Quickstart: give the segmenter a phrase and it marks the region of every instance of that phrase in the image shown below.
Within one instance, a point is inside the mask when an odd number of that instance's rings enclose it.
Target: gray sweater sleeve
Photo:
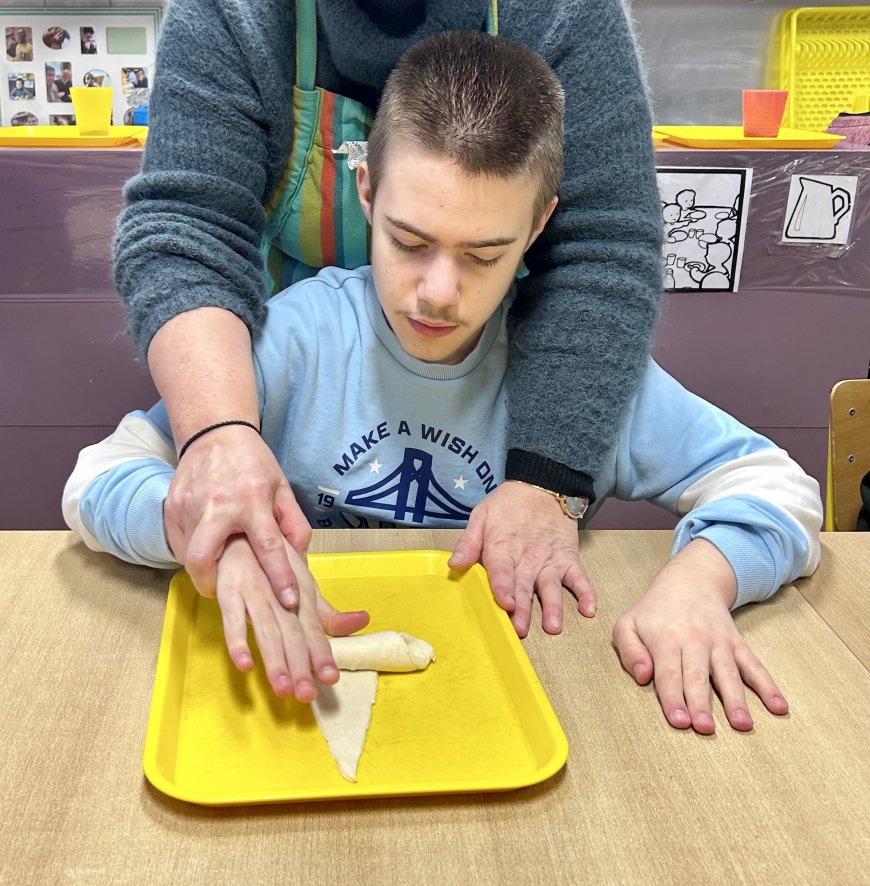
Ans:
[[[566,91],[565,171],[559,206],[526,260],[531,275],[521,282],[510,320],[508,477],[521,477],[542,486],[589,493],[588,478],[596,478],[642,377],[661,298],[660,213],[646,93],[631,33],[619,0],[526,0],[504,4],[499,33],[525,42],[542,54],[558,75]],[[507,14],[522,5],[524,13]]]
[[[532,275],[523,283],[511,317],[510,404],[507,476],[576,494],[588,494],[641,377],[661,293],[658,213],[647,101],[632,40],[620,0],[500,0],[500,34],[527,42],[551,64],[566,88],[566,175],[556,213],[526,259]],[[293,3],[286,0],[186,0],[168,5],[150,105],[151,123],[142,172],[126,186],[127,207],[119,218],[115,242],[115,279],[131,332],[144,353],[157,329],[180,312],[207,305],[228,308],[255,331],[262,320],[265,295],[259,248],[264,219],[262,205],[278,181],[291,146],[295,27]],[[447,28],[470,17],[468,2],[428,0],[433,19]],[[375,57],[381,44],[395,50],[395,41],[385,38],[365,50]],[[317,69],[328,71],[332,60],[327,55]]]
[[[186,0],[169,5],[161,36],[149,109],[150,124],[141,174],[128,182],[125,191],[127,206],[118,219],[114,247],[114,280],[127,313],[129,330],[144,354],[155,332],[173,316],[204,305],[230,309],[254,331],[262,324],[266,293],[259,250],[265,218],[263,204],[276,183],[292,141],[292,87],[294,80],[294,3],[279,0]],[[263,44],[262,34],[272,34],[274,45]]]

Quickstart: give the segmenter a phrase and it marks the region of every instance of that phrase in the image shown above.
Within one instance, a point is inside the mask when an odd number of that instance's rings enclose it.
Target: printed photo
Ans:
[[[61,62],[45,62],[46,96],[47,102],[72,102],[71,88],[74,86],[71,62]]]
[[[82,54],[97,54],[97,46],[95,33],[95,29],[90,26],[84,26],[80,28],[80,42]]]
[[[71,88],[75,85],[73,81],[72,66],[70,62],[53,63],[56,72],[59,64],[59,77],[56,77],[55,84],[60,101],[65,102],[72,102]]]
[[[13,62],[33,61],[32,29],[28,27],[9,26],[5,30],[6,52],[6,60]]]
[[[141,67],[122,67],[122,72],[123,92],[126,93],[134,89],[145,89],[149,88],[149,81],[146,70]]]
[[[13,72],[8,75],[9,89],[9,93],[10,99],[14,101],[31,100],[35,98],[35,79],[32,73]]]
[[[35,114],[29,111],[20,111],[13,115],[10,122],[11,126],[35,126],[39,125],[39,119]]]
[[[69,32],[63,28],[58,26],[48,28],[43,34],[42,38],[44,45],[50,49],[55,50],[60,50],[65,49],[70,45],[71,39]]]
[[[76,122],[74,115],[49,115],[49,125],[75,126]]]
[[[113,85],[109,75],[105,70],[99,69],[91,69],[83,76],[83,85],[86,87],[107,87]]]

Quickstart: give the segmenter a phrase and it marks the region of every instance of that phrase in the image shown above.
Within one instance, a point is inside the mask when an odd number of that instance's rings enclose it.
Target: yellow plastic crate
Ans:
[[[807,130],[824,130],[840,112],[851,110],[856,95],[867,92],[870,81],[870,6],[795,7],[783,13],[779,26],[779,88],[789,90],[789,97],[783,121],[785,127]]]

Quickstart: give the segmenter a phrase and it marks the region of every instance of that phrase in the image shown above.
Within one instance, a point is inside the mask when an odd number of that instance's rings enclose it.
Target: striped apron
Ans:
[[[293,92],[294,134],[290,155],[280,181],[265,205],[267,219],[261,247],[268,292],[273,294],[330,266],[352,269],[368,263],[370,240],[368,225],[360,207],[356,185],[355,143],[365,142],[373,121],[373,114],[359,102],[337,95],[315,86],[317,42],[316,0],[296,0],[296,82]],[[490,0],[486,21],[487,33],[497,35],[497,0]]]

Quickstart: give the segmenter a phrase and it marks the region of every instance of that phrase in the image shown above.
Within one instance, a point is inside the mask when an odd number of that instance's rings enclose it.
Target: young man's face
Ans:
[[[358,189],[363,210],[372,228],[372,270],[384,315],[406,352],[426,362],[459,364],[474,348],[484,326],[507,293],[523,255],[541,231],[555,205],[556,199],[539,220],[534,220],[534,205],[538,190],[537,178],[500,179],[467,175],[448,159],[438,158],[405,141],[395,141],[389,149],[373,203],[367,169],[361,165],[358,174]]]

